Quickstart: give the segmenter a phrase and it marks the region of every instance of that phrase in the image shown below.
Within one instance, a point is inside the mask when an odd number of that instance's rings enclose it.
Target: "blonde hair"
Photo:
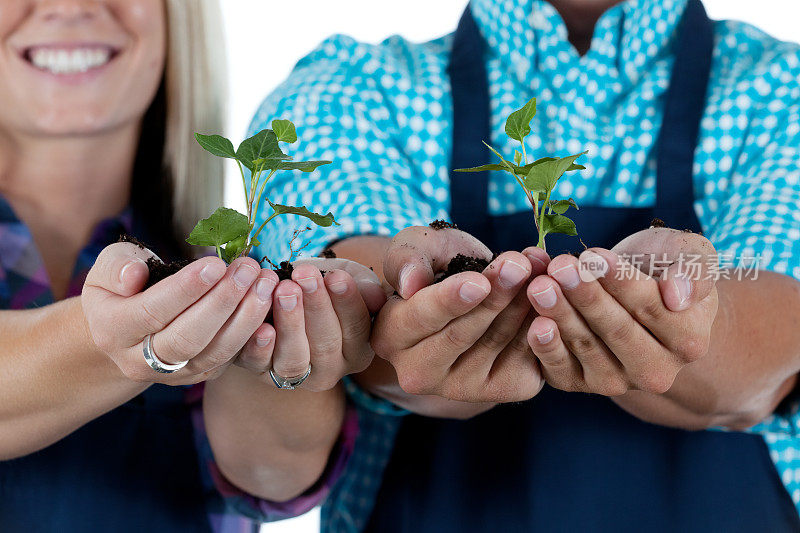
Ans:
[[[162,84],[165,100],[163,163],[166,174],[166,187],[171,190],[173,227],[182,242],[199,219],[208,217],[216,207],[223,205],[224,179],[223,161],[199,148],[194,138],[194,132],[222,134],[224,125],[227,75],[226,74],[220,6],[216,0],[165,0],[167,20],[167,53],[164,79]]]

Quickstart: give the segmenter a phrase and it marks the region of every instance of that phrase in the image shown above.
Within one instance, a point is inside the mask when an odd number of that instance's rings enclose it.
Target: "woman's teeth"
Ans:
[[[110,50],[98,48],[80,48],[67,50],[63,49],[50,49],[40,48],[31,52],[30,56],[32,64],[38,68],[56,74],[70,74],[81,73],[105,65],[110,59]]]

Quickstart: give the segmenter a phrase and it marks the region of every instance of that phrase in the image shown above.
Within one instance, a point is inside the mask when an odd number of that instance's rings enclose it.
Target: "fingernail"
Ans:
[[[466,302],[473,303],[484,298],[488,295],[488,291],[482,286],[472,282],[466,282],[459,288],[459,296]]]
[[[134,265],[138,263],[145,263],[140,259],[134,259],[125,265],[122,269],[119,276],[120,280],[120,282],[125,283],[125,276],[127,271]]]
[[[554,329],[550,328],[548,331],[542,334],[536,334],[537,339],[540,344],[546,344],[552,341],[554,336]]]
[[[605,276],[609,269],[608,264],[604,258],[598,254],[590,251],[586,251],[581,255],[579,264],[580,272],[580,279],[586,282],[594,281]]]
[[[274,281],[270,279],[262,279],[257,282],[256,288],[256,292],[257,296],[262,303],[269,301],[272,295],[275,285]]]
[[[573,264],[570,264],[552,272],[551,276],[565,289],[574,289],[580,284],[581,280],[577,270]]]
[[[208,285],[212,285],[219,281],[225,275],[226,267],[222,263],[215,261],[205,266],[201,271],[199,275],[202,281]]]
[[[271,337],[261,338],[263,337],[258,337],[257,336],[256,341],[257,346],[262,347],[269,345],[272,339]]]
[[[334,282],[329,285],[329,289],[336,294],[342,294],[347,291],[348,285],[346,281],[340,281],[338,282]]]
[[[403,266],[400,272],[399,277],[399,291],[401,294],[405,292],[406,285],[409,279],[415,268],[414,264],[408,264]]]
[[[556,305],[557,300],[557,296],[552,286],[548,288],[532,295],[540,307],[547,309],[551,308]]]
[[[528,278],[529,273],[522,265],[506,259],[501,267],[499,275],[499,279],[500,285],[506,288],[510,288],[516,286],[524,280]]]
[[[680,301],[681,307],[685,306],[689,299],[691,295],[692,291],[692,284],[691,280],[687,278],[684,274],[677,274],[673,279],[673,284],[675,285]]]
[[[544,261],[537,257],[533,255],[526,255],[533,267],[534,271],[546,271],[547,265]]]
[[[250,265],[245,263],[243,263],[238,267],[233,276],[233,280],[236,285],[241,288],[249,287],[255,280],[258,277],[259,271]]]
[[[278,299],[281,309],[288,311],[292,310],[296,307],[297,303],[297,295],[288,295],[286,296],[279,296]]]
[[[314,277],[306,278],[295,280],[302,289],[304,293],[312,293],[316,291],[318,287],[317,279]]]

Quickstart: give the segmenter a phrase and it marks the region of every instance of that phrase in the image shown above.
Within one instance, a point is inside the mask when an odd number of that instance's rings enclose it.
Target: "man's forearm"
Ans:
[[[789,277],[761,271],[757,280],[723,280],[718,282],[719,308],[713,327],[708,355],[682,369],[671,389],[665,395],[654,395],[641,392],[631,392],[615,399],[620,406],[639,418],[658,424],[693,429],[721,426],[739,429],[750,427],[769,415],[794,386],[800,369],[800,330],[797,326],[800,313],[800,283]]]
[[[232,365],[221,377],[206,383],[203,405],[207,434],[218,467],[228,480],[245,492],[270,501],[286,501],[300,495],[314,484],[323,473],[341,430],[345,411],[344,393],[341,385],[327,392],[311,392],[300,389],[290,391],[278,389],[254,373]]]
[[[87,329],[79,298],[73,298],[40,309],[25,311],[0,311],[0,460],[26,455],[54,443],[91,420],[120,405],[145,389],[146,385],[129,381],[111,360],[96,348]]]

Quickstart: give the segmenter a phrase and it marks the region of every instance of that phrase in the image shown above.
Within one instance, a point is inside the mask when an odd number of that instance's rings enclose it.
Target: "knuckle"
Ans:
[[[645,392],[658,395],[666,393],[670,389],[677,373],[662,370],[660,371],[655,371],[647,372],[640,376],[637,381],[638,388]]]
[[[591,386],[592,391],[603,396],[610,397],[620,396],[628,392],[628,382],[620,376],[604,376],[600,382]]]
[[[689,363],[699,360],[701,358],[708,352],[710,341],[706,336],[694,335],[686,338],[679,342],[674,351],[681,361]]]
[[[301,360],[280,360],[274,363],[274,371],[284,377],[295,377],[304,374],[308,368],[308,362]]]
[[[204,349],[205,345],[197,339],[188,336],[178,328],[174,328],[168,335],[168,341],[169,349],[174,355],[182,360],[187,360],[192,358]]]
[[[492,313],[497,314],[504,310],[507,306],[507,302],[506,302],[495,294],[491,294],[480,303],[480,306]]]
[[[342,327],[342,337],[349,340],[362,339],[368,338],[370,336],[372,325],[367,315],[364,315],[355,320],[347,321]]]
[[[482,346],[491,350],[498,350],[506,347],[513,338],[515,332],[510,331],[505,328],[492,325],[484,334],[479,341]]]
[[[433,393],[434,384],[424,369],[416,369],[409,368],[397,371],[398,377],[398,382],[402,390],[408,394],[417,395],[423,395]]]
[[[632,319],[624,319],[619,321],[612,321],[608,329],[605,333],[607,344],[622,345],[629,343],[633,337],[634,329],[634,323]]]
[[[141,320],[149,332],[155,332],[163,330],[167,325],[166,321],[160,318],[156,312],[147,301],[144,301],[140,308],[140,314]]]
[[[519,336],[521,335],[516,335],[508,342],[506,348],[511,351],[515,353],[526,353],[531,354],[532,350],[525,337]]]
[[[636,315],[639,320],[646,323],[661,320],[664,316],[664,306],[660,298],[651,298],[641,304]]]
[[[569,351],[579,359],[588,357],[594,353],[597,347],[595,340],[591,335],[586,334],[582,334],[567,341]]]
[[[318,357],[329,358],[340,356],[342,355],[342,342],[340,338],[331,336],[327,336],[323,339],[317,340],[312,344],[310,345],[312,356]]]
[[[432,335],[438,331],[437,326],[431,322],[429,315],[417,307],[412,305],[408,311],[406,318],[407,327],[412,330],[416,329],[416,330],[421,332],[426,336]]]
[[[602,305],[600,294],[600,286],[596,284],[597,285],[587,287],[587,290],[577,292],[581,293],[572,297],[576,299],[576,306],[583,308],[595,308]]]
[[[468,332],[456,324],[450,324],[443,329],[443,334],[446,341],[451,347],[458,349],[462,349],[471,345],[472,344],[472,340]]]

